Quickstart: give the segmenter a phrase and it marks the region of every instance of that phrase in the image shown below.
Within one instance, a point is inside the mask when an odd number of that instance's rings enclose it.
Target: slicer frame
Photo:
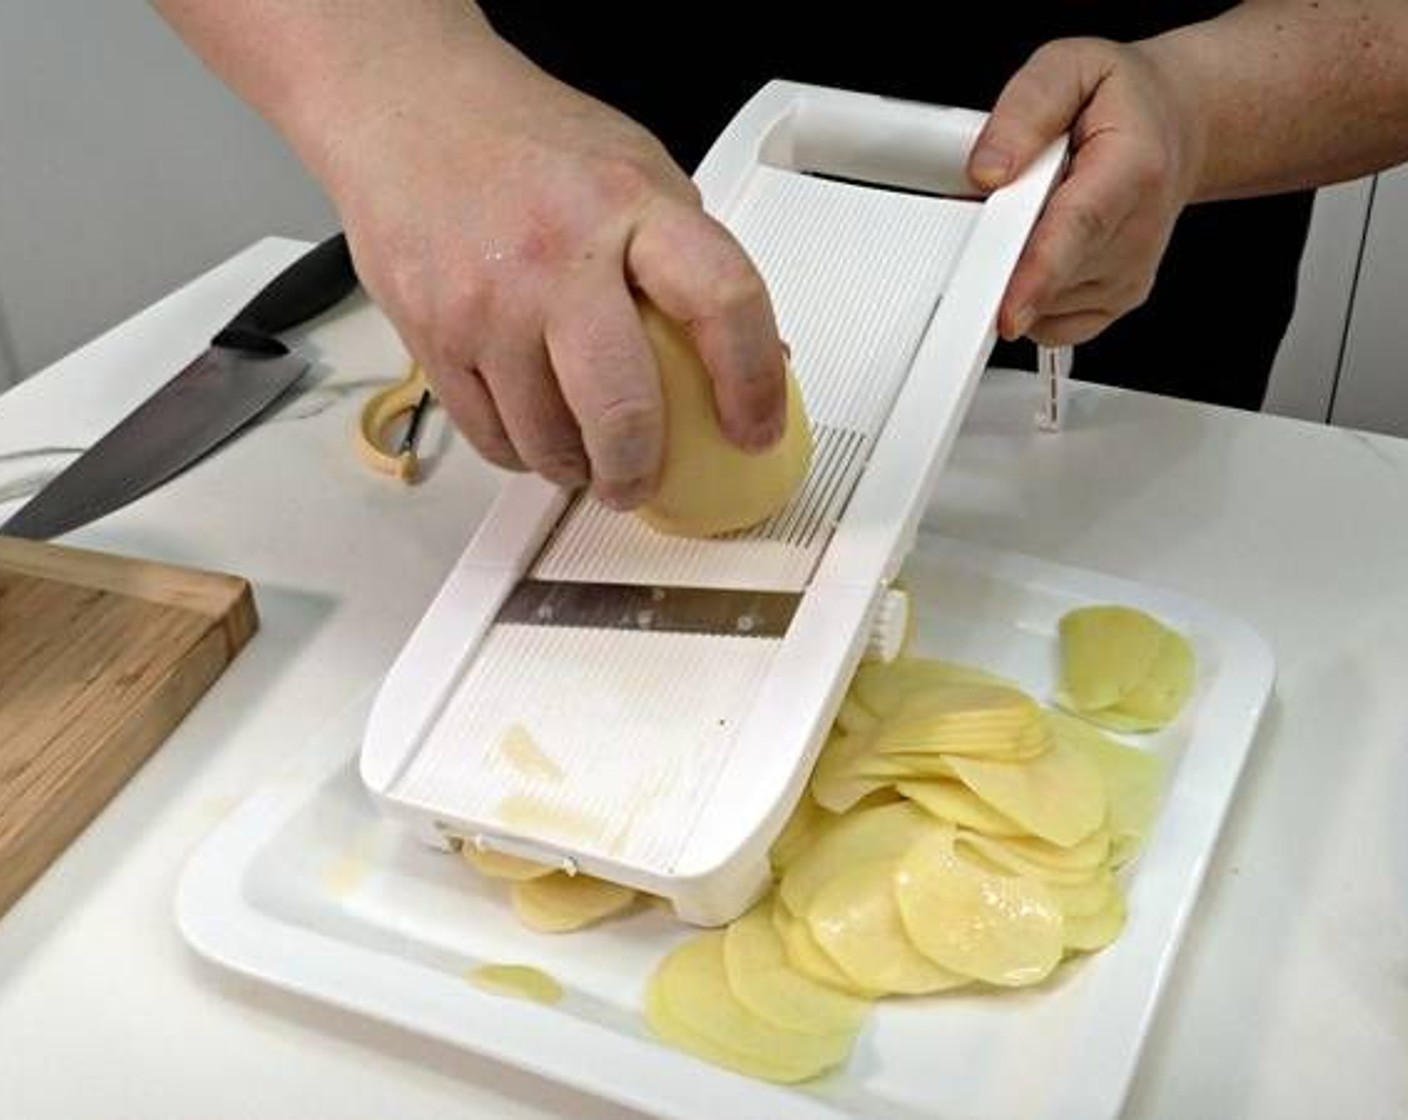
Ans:
[[[833,193],[849,204],[899,207],[906,191],[951,208],[966,223],[949,272],[929,291],[895,293],[916,301],[908,327],[915,335],[874,432],[837,455],[834,480],[814,488],[809,553],[790,537],[736,538],[676,548],[654,542],[539,477],[510,478],[383,682],[368,722],[359,763],[363,782],[380,807],[442,846],[465,843],[616,881],[668,898],[684,920],[712,926],[736,918],[768,884],[767,850],[800,796],[841,699],[874,634],[893,635],[898,600],[890,585],[910,551],[924,508],[996,337],[996,312],[1019,254],[1061,170],[1066,144],[1054,144],[1014,183],[982,199],[967,182],[965,162],[986,116],[982,114],[775,80],[750,100],[722,133],[694,177],[707,209],[731,226],[759,183]],[[477,741],[497,697],[519,697],[492,718],[507,727],[512,703],[535,707],[521,691],[522,674],[545,673],[563,693],[523,718],[557,722],[551,745],[571,755],[570,720],[545,710],[570,708],[579,689],[584,712],[604,712],[601,695],[589,699],[584,674],[616,650],[631,664],[631,678],[659,691],[668,664],[698,665],[702,695],[725,666],[737,673],[743,710],[712,716],[707,694],[675,721],[659,718],[654,725],[667,738],[692,714],[730,728],[698,741],[709,766],[691,769],[687,758],[654,787],[670,803],[664,818],[613,838],[562,825],[575,793],[613,816],[626,814],[623,794],[611,802],[612,757],[568,758],[552,813],[507,815],[512,776],[485,761],[498,741]],[[765,650],[737,636],[718,638],[718,658],[672,648],[663,636],[510,632],[495,616],[520,580],[533,573],[559,579],[599,579],[604,566],[608,579],[727,587],[745,584],[801,592],[786,634]],[[806,270],[828,250],[824,243],[784,247]],[[796,281],[815,295],[858,279],[844,275]],[[583,649],[583,673],[561,671],[563,650]],[[807,383],[806,357],[793,352],[800,379],[820,397],[835,388]],[[573,553],[563,542],[575,532],[588,544]],[[575,716],[584,737],[601,729]],[[892,246],[906,243],[904,229],[890,233]],[[906,246],[922,264],[924,246]],[[623,725],[623,742],[641,738]],[[628,700],[616,709],[629,724]]]

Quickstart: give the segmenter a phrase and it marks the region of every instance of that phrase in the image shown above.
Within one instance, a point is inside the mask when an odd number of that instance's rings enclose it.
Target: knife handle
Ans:
[[[357,281],[345,235],[339,232],[318,244],[279,273],[254,296],[212,340],[212,345],[269,354],[286,354],[287,349],[276,335],[317,315],[340,301],[356,287]]]

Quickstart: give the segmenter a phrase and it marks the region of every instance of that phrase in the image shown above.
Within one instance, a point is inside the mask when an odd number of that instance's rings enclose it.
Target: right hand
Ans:
[[[633,508],[654,493],[663,447],[663,409],[656,366],[633,297],[638,292],[688,329],[710,373],[722,428],[739,446],[760,450],[780,437],[784,415],[784,358],[765,284],[745,253],[724,227],[704,212],[693,183],[649,133],[617,112],[549,77],[492,35],[476,57],[390,70],[373,103],[343,119],[323,141],[322,176],[343,218],[361,281],[428,372],[449,415],[483,456],[508,469],[529,469],[565,486],[591,485],[597,496],[617,509]]]

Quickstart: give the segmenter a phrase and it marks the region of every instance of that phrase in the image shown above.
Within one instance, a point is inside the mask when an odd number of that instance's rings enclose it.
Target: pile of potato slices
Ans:
[[[1122,608],[1083,608],[1062,620],[1060,709],[1045,707],[1019,687],[976,668],[912,656],[862,667],[852,683],[807,791],[772,849],[774,888],[754,909],[726,929],[698,935],[669,954],[649,981],[647,1019],[660,1038],[709,1061],[747,1075],[785,1083],[810,1079],[845,1062],[874,1002],[882,998],[1041,984],[1064,959],[1108,946],[1124,929],[1127,905],[1117,872],[1136,855],[1157,810],[1163,777],[1158,756],[1114,740],[1084,718],[1092,712],[1120,729],[1154,730],[1178,715],[1195,676],[1187,641],[1153,618]],[[1138,665],[1103,651],[1108,641],[1139,655]],[[1189,655],[1169,654],[1163,644],[1170,633]]]
[[[1109,737],[1095,723],[1123,732],[1159,730],[1178,716],[1192,692],[1197,668],[1187,639],[1146,613],[1118,605],[1072,610],[1061,619],[1058,706],[1045,706],[1015,684],[975,667],[911,656],[862,666],[854,678],[802,799],[772,848],[773,888],[750,911],[724,929],[701,932],[666,955],[647,984],[645,1016],[659,1038],[708,1061],[753,1077],[788,1083],[813,1078],[845,1062],[875,1000],[1041,984],[1069,957],[1102,949],[1120,936],[1127,918],[1119,872],[1138,852],[1156,813],[1163,779],[1159,756]],[[525,925],[542,932],[567,932],[631,908],[639,896],[629,888],[466,847],[465,858],[487,875],[509,880],[513,907]]]

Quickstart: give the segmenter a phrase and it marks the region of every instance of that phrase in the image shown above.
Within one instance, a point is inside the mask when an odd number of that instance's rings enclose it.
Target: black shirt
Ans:
[[[568,0],[496,0],[481,4],[496,29],[552,74],[620,109],[656,134],[685,169],[692,169],[737,110],[768,80],[778,78],[988,110],[1008,79],[1041,43],[1066,35],[1092,35],[1127,41],[1214,16],[1233,4],[1163,0],[1045,0],[1039,3],[965,4],[959,17],[948,3],[927,7],[876,0],[845,8],[809,4],[719,1],[698,5],[573,3]],[[1152,297],[1076,353],[1078,378],[1248,408],[1259,408],[1277,347],[1294,305],[1296,276],[1313,194],[1302,192],[1260,199],[1195,205],[1184,212],[1164,258]],[[994,363],[1033,367],[1030,343],[999,347]]]

